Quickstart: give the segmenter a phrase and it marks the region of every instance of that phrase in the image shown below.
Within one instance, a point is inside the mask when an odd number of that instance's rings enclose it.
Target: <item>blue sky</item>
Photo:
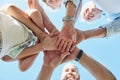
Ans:
[[[78,47],[84,50],[87,54],[95,59],[108,68],[117,78],[117,80],[120,80],[120,62],[117,61],[119,61],[120,53],[120,42],[119,44],[120,39],[120,35],[116,35],[109,38],[101,38],[91,39],[84,41],[78,45]],[[43,53],[41,52],[39,56],[37,58],[33,65],[29,70],[25,72],[21,72],[18,67],[18,62],[4,62],[0,60],[0,80],[36,80],[36,78],[41,68],[43,61]],[[47,14],[52,22],[56,25],[59,30],[62,28],[62,17],[66,16],[65,15],[65,11],[64,7],[60,8],[59,10],[54,12],[49,10],[44,6],[45,12],[50,14]],[[83,30],[93,29],[96,28],[100,25],[107,23],[107,22],[103,16],[101,19],[95,22],[91,23],[80,22],[80,19],[78,19],[77,23],[75,25],[76,28]],[[14,4],[20,7],[21,9],[26,10],[28,8],[27,5],[27,0],[1,0],[0,2],[0,6],[8,4]],[[79,68],[79,71],[81,76],[81,80],[95,80],[93,76],[83,67],[81,65],[74,61],[71,61],[71,62],[76,64]],[[61,71],[64,64],[58,66],[55,70],[52,76],[51,80],[60,80]]]

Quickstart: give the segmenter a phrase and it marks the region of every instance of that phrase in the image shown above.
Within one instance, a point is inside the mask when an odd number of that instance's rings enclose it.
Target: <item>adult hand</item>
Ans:
[[[55,37],[59,35],[60,33],[55,27],[49,35],[52,37]]]
[[[67,55],[64,59],[62,63],[67,62],[73,60],[75,60],[78,54],[80,49],[79,49],[75,47],[74,51],[69,54],[71,55]]]
[[[39,6],[39,1],[37,0],[29,0],[27,1],[29,8],[33,9],[36,8],[37,3]]]
[[[67,52],[62,53],[59,51],[55,50],[53,51],[44,51],[44,64],[45,66],[49,66],[53,68],[57,67],[58,65],[62,63],[63,59],[68,55],[70,54]]]
[[[41,41],[41,42],[43,50],[56,50],[57,48],[56,44],[57,38],[55,37],[51,38],[53,37],[47,36]]]
[[[59,36],[59,38],[57,42],[58,51],[59,50],[61,50],[63,53],[64,51],[68,52],[73,44],[76,42],[76,32],[73,26],[73,24],[68,24],[70,23],[66,24],[68,23],[64,24],[64,25]]]

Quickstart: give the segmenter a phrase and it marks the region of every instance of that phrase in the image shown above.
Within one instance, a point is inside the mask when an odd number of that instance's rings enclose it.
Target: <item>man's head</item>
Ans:
[[[82,19],[89,22],[92,21],[96,20],[100,18],[102,14],[102,10],[98,9],[94,3],[92,2],[94,1],[90,1],[86,3],[85,3],[82,8],[81,15]]]
[[[62,2],[62,0],[43,0],[43,2],[44,2],[50,7],[53,9],[56,9],[60,7]]]
[[[80,76],[77,68],[75,65],[71,63],[67,63],[64,67],[62,73],[61,80],[80,80]]]

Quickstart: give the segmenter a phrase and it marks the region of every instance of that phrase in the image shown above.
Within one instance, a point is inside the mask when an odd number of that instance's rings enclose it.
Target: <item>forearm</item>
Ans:
[[[66,5],[66,13],[65,17],[75,17],[76,9],[76,8],[73,2],[72,1],[68,1]],[[64,25],[65,24],[67,23],[70,24],[74,24],[74,21],[64,21]],[[71,12],[71,10],[72,10],[72,11]],[[69,22],[70,23],[68,23],[68,22]]]
[[[17,58],[18,59],[20,59],[31,56],[32,55],[38,54],[39,52],[43,50],[42,45],[40,44],[36,44],[36,45],[28,47],[24,49],[23,50]]]
[[[116,80],[114,75],[106,68],[101,64],[100,63],[96,61],[92,58],[88,56],[84,53],[81,58],[79,62],[79,63],[87,69],[96,79],[97,80]]]
[[[104,28],[99,28],[91,30],[83,31],[85,38],[86,39],[94,38],[98,38],[105,37],[106,33],[106,29]]]
[[[31,20],[27,14],[18,8],[13,5],[9,6],[7,10],[8,14],[20,21],[26,25],[26,27],[27,27],[31,30],[32,30],[35,35],[40,39],[41,37],[41,39],[44,38],[45,34],[45,33],[40,30]],[[19,16],[19,14],[20,14],[20,15]]]
[[[53,29],[57,29],[54,25],[50,20],[48,16],[47,16],[45,12],[39,3],[39,1],[38,0],[34,0],[34,2],[35,3],[31,4],[35,6],[31,8],[33,8],[39,10],[42,15],[44,25],[50,33],[51,32],[52,32]]]
[[[21,71],[25,71],[32,66],[32,65],[36,58],[38,54],[36,54],[31,56],[18,60],[19,62],[19,68]]]
[[[50,80],[52,74],[54,70],[52,67],[43,65],[41,70],[38,76],[37,80]]]

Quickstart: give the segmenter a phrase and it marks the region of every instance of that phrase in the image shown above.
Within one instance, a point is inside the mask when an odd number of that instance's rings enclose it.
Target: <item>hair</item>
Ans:
[[[61,80],[63,80],[64,76],[63,72],[64,74],[64,69],[67,69],[65,68],[69,66],[72,65],[77,69],[79,76],[77,80],[80,80],[80,76],[77,66],[72,63],[69,63],[65,64],[62,70]]]
[[[92,3],[94,5],[93,1],[88,1],[90,2],[86,2],[82,7],[81,14],[80,13],[81,19],[81,21],[86,22],[88,22],[84,19],[83,14],[84,16],[84,11],[89,7],[87,6],[91,6]]]
[[[46,0],[42,0],[43,4],[46,5],[47,8],[52,11],[58,11],[58,10],[61,6],[63,2],[63,0],[61,0],[61,5],[57,8],[53,9],[55,8],[52,8],[49,4],[48,5]]]
[[[46,3],[46,0],[42,0],[42,1]]]

